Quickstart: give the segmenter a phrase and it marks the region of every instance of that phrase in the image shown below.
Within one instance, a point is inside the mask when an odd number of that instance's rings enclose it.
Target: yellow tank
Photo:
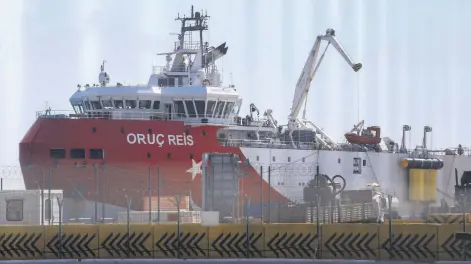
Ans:
[[[410,169],[408,170],[409,182],[409,200],[419,202],[423,201],[424,197],[424,170],[420,169]]]
[[[425,170],[424,173],[424,188],[423,186],[424,194],[424,198],[423,196],[424,201],[429,202],[434,202],[436,201],[437,191],[437,170]]]
[[[409,185],[409,201],[420,202],[436,202],[436,193],[437,185],[436,187],[437,170],[429,169],[408,169]]]

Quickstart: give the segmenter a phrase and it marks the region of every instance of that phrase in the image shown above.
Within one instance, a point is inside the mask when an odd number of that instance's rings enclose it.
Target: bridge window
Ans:
[[[135,109],[137,105],[136,100],[125,100],[126,102],[126,108],[129,109]]]
[[[234,102],[227,102],[226,105],[226,107],[224,111],[224,118],[230,117],[229,116],[234,105]]]
[[[56,159],[64,159],[66,157],[66,153],[65,149],[50,149],[50,157]]]
[[[123,100],[114,100],[114,104],[115,108],[119,109],[123,109],[124,107]]]
[[[240,107],[239,105],[236,105],[233,107],[232,114],[238,115]]]
[[[6,217],[7,221],[22,221],[23,219],[23,200],[21,199],[10,199],[6,201]]]
[[[206,111],[206,117],[212,117],[212,115],[213,115],[216,104],[216,102],[214,101],[208,101]]]
[[[156,109],[160,109],[160,101],[154,101],[153,104],[153,109],[158,110]]]
[[[205,109],[205,101],[197,100],[199,101],[194,101],[196,108],[197,113],[199,117],[204,117]]]
[[[103,149],[90,149],[89,154],[89,158],[92,159],[103,159],[104,157],[104,153]]]
[[[186,117],[185,109],[184,108],[183,101],[179,100],[175,100],[174,102],[175,106],[175,112],[178,118],[179,117]]]
[[[103,108],[108,109],[113,107],[112,102],[111,100],[102,100],[101,103],[102,101]]]
[[[152,101],[150,100],[139,100],[139,108],[142,109],[150,109],[151,107],[151,105]]]
[[[83,101],[83,103],[82,103],[85,110],[90,110],[89,102],[87,101]]]
[[[185,104],[187,109],[188,115],[191,118],[197,117],[196,114],[195,109],[193,103],[193,101],[191,100],[185,100]]]
[[[216,111],[214,115],[215,118],[221,118],[223,113],[224,107],[225,102],[223,101],[218,101],[216,108]]]
[[[91,101],[92,108],[96,110],[98,110],[102,109],[102,106],[100,101]]]
[[[80,114],[83,113],[83,109],[82,105],[73,105],[73,108],[76,114]]]
[[[74,159],[85,159],[85,150],[83,149],[71,149],[70,152],[70,157]]]

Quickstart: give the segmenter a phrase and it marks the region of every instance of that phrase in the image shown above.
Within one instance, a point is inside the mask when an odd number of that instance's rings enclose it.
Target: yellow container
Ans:
[[[420,202],[424,200],[424,170],[422,169],[410,169],[408,170],[409,182],[409,201],[413,201]]]

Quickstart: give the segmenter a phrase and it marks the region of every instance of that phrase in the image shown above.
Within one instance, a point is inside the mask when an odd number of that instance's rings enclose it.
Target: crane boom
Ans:
[[[353,61],[344,50],[342,46],[335,36],[335,29],[327,29],[325,35],[318,35],[314,44],[310,52],[300,76],[297,82],[290,115],[289,114],[288,127],[291,130],[295,129],[298,125],[298,116],[302,106],[303,102],[305,102],[309,91],[310,85],[327,49],[327,46],[319,61],[317,62],[321,41],[324,40],[328,42],[328,45],[332,44],[355,72],[359,71],[362,67],[362,63],[354,63]]]

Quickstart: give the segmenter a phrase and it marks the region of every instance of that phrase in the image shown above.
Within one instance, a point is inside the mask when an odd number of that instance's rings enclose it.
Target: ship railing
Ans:
[[[273,140],[267,139],[254,140],[250,139],[234,139],[218,138],[220,145],[228,147],[242,147],[263,148],[286,149],[294,149],[293,145],[289,142],[274,142]],[[313,143],[299,142],[295,142],[297,145],[297,149],[316,149],[317,144]]]
[[[123,110],[95,110],[78,114],[71,110],[54,110],[38,111],[36,115],[38,119],[96,119],[119,120],[144,120],[167,121],[180,121],[191,124],[204,124],[225,125],[229,125],[234,123],[233,119],[229,117],[219,118],[206,118],[202,116],[190,115],[190,117],[184,114],[173,113],[173,114],[164,113],[159,111],[143,111],[140,109],[127,109]]]
[[[320,144],[311,142],[295,141],[296,148],[293,146],[292,142],[288,141],[274,141],[270,139],[229,139],[221,137],[218,140],[220,145],[228,147],[240,147],[263,148],[286,149],[294,149],[317,150],[330,150],[328,149],[324,149]],[[333,149],[329,151],[333,151],[362,152],[367,152],[363,149],[359,149],[347,144],[344,144],[341,149]],[[432,157],[436,155],[451,155],[448,150],[447,152],[437,150],[430,153]],[[413,150],[410,150],[405,153],[395,153],[398,154],[402,154],[406,156],[413,154]],[[463,156],[471,156],[471,152],[468,150],[463,152]],[[391,153],[388,151],[383,149],[382,153]]]
[[[180,41],[175,41],[174,44],[174,51],[177,51],[181,49],[188,50],[200,50],[200,42],[196,41],[186,41],[183,43],[183,47],[181,47],[181,45]]]
[[[168,70],[166,66],[153,66],[153,73],[156,74],[164,74],[173,72],[176,73],[187,73],[188,71],[188,67],[186,66],[171,66]]]

